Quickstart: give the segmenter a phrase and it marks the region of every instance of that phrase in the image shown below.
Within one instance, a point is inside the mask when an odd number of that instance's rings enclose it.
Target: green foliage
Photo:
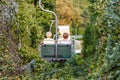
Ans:
[[[80,76],[84,76],[84,77],[81,77],[83,79],[85,79],[85,77],[84,75],[87,73],[87,70],[84,68],[88,66],[84,63],[84,61],[81,57],[80,55],[75,55],[72,59],[68,59],[65,63],[53,62],[52,63],[44,61],[45,60],[41,61],[38,60],[38,63],[37,61],[35,66],[38,66],[35,68],[35,72],[33,72],[33,75],[35,79],[40,79],[45,80],[43,79],[47,80],[46,79],[48,80],[55,79],[62,80],[60,79],[67,80],[74,80],[74,78],[80,78],[80,77]]]
[[[109,34],[107,44],[108,44],[106,49],[105,60],[105,65],[106,71],[109,75],[108,74],[108,79],[115,79],[119,78],[119,74],[118,76],[119,71],[120,67],[119,69],[120,65],[119,66],[120,62],[119,59],[120,61],[120,44],[118,43],[114,43],[114,40]]]
[[[91,25],[95,28],[93,32],[91,27],[88,29],[87,27],[85,33],[84,38],[84,50],[83,50],[85,55],[88,54],[89,54],[86,58],[87,59],[91,58],[91,59],[88,70],[90,71],[87,76],[88,79],[100,79],[105,80],[103,79],[114,80],[119,80],[119,78],[120,78],[118,74],[119,72],[119,63],[120,65],[118,58],[119,60],[119,52],[120,42],[118,35],[119,37],[119,32],[120,30],[119,25],[120,20],[118,19],[120,16],[118,12],[115,12],[120,10],[119,5],[119,1],[117,0],[107,0],[103,1],[98,0],[94,1],[95,0],[90,0],[91,4],[90,6],[91,18]],[[95,47],[93,49],[89,49],[90,48],[85,46],[91,46]],[[91,39],[90,36],[94,36],[95,35],[95,39]],[[92,50],[94,54],[89,55],[91,54],[90,53]],[[86,32],[91,32],[94,34],[86,33]],[[90,45],[89,42],[92,42]],[[88,52],[84,52],[87,51],[88,50]],[[85,37],[88,36],[87,38]],[[88,42],[87,40],[88,38]],[[95,34],[94,33],[95,31]]]
[[[87,26],[83,36],[84,38],[83,37],[84,42],[83,46],[84,46],[83,52],[86,57],[94,54],[96,50],[95,47],[97,42],[97,38],[96,27],[94,26]]]
[[[33,47],[33,48],[37,48],[38,42],[38,41],[44,37],[44,35],[43,34],[49,30],[50,20],[51,18],[52,20],[52,15],[49,14],[42,11],[40,11],[40,10],[37,6],[36,9],[33,5],[33,3],[30,3],[26,1],[17,1],[19,5],[19,11],[17,15],[18,29],[19,35],[22,41],[23,46],[24,45],[27,45]],[[44,1],[45,5],[49,4],[51,6],[50,8],[50,9],[54,8],[52,6],[52,3],[51,5],[47,2]],[[24,9],[25,4],[26,6]],[[50,1],[50,0],[48,1],[51,3]]]
[[[22,73],[23,78],[22,76],[23,80],[24,74],[21,70],[22,66],[29,62],[33,59],[37,59],[39,58],[39,54],[37,49],[38,41],[44,37],[43,33],[45,32],[44,29],[47,25],[48,28],[50,27],[48,26],[50,23],[49,19],[52,18],[52,15],[50,15],[41,11],[37,8],[35,10],[35,8],[30,0],[24,1],[26,0],[19,1],[21,0],[16,0],[16,1],[18,4],[18,5],[13,1],[6,0],[2,0],[2,2],[0,2],[2,8],[0,8],[0,28],[0,45],[2,45],[0,48],[0,66],[1,64],[0,72],[0,76],[3,76],[0,79],[19,79]],[[24,61],[20,61],[19,59],[20,58]],[[44,24],[46,24],[44,28],[43,29]],[[14,75],[16,77],[10,77]],[[18,8],[17,10],[19,4],[19,9],[18,11]],[[48,3],[46,2],[46,4],[50,4]],[[6,9],[8,11],[5,11]],[[17,51],[18,49],[19,51],[19,52]],[[20,74],[19,75],[19,76],[16,75]],[[29,77],[25,78],[27,79]],[[53,9],[52,5],[51,6]],[[14,12],[16,11],[17,13]],[[47,23],[42,23],[45,22]],[[2,32],[1,30],[2,28]],[[48,31],[48,29],[46,30]],[[27,76],[29,75],[25,75]],[[4,13],[5,12],[5,15]]]
[[[120,10],[119,5],[120,7],[119,1],[112,1],[110,0],[110,1],[107,5],[105,17],[105,19],[107,23],[106,23],[108,27],[109,31],[108,35],[107,44],[105,57],[104,61],[105,59],[105,65],[104,63],[106,70],[107,74],[108,72],[108,76],[107,78],[111,80],[114,79],[119,80],[120,78],[118,74],[119,73],[120,61],[119,62],[120,58],[120,43],[119,34],[120,34],[119,30],[120,30],[119,26],[120,24],[119,25],[120,20],[118,19],[120,16],[118,12],[115,12]]]
[[[120,7],[120,2],[117,0],[89,0],[90,4],[89,8],[90,14],[90,22],[88,21],[89,16],[85,16],[89,13],[86,9],[87,5],[80,5],[76,2],[84,3],[85,2],[81,0],[72,0],[73,4],[70,4],[72,10],[74,5],[76,13],[78,9],[78,14],[73,14],[77,16],[73,21],[72,25],[73,33],[75,33],[76,28],[77,30],[77,34],[79,34],[83,33],[84,29],[80,30],[80,26],[87,26],[84,35],[83,54],[77,55],[63,63],[53,62],[55,63],[48,62],[40,58],[39,57],[39,53],[37,49],[38,44],[40,39],[43,39],[44,35],[44,33],[48,31],[49,30],[50,20],[53,19],[53,15],[44,12],[39,9],[38,6],[35,8],[33,4],[33,0],[14,0],[16,1],[18,5],[16,5],[13,0],[10,4],[10,0],[2,0],[0,3],[2,5],[0,9],[0,63],[1,67],[0,68],[0,79],[4,79],[29,80],[40,80],[38,79],[45,80],[73,80],[77,79],[86,80],[107,80],[105,79],[112,80],[119,80],[120,78],[119,73],[120,75],[120,13],[119,15]],[[54,0],[46,0],[42,1],[43,5],[42,6],[46,9],[54,11]],[[81,21],[85,22],[81,25]],[[83,21],[82,18],[86,18]],[[70,14],[72,13],[74,12],[70,12]],[[86,24],[86,22],[90,23]],[[86,0],[85,1],[88,4]],[[2,13],[5,12],[5,14]],[[54,30],[53,33],[55,33]],[[6,8],[5,10],[3,9]],[[54,26],[53,29],[55,28]]]
[[[0,66],[1,64],[0,71],[0,76],[4,78],[7,77],[9,77],[13,75],[18,75],[19,73],[19,76],[22,72],[21,73],[19,66],[20,68],[20,62],[21,64],[20,60],[21,61],[17,53],[17,40],[18,38],[15,33],[16,26],[15,23],[16,23],[15,20],[15,16],[18,9],[17,5],[18,6],[14,1],[4,0],[2,0],[1,3],[2,3],[0,7],[1,8],[0,11],[0,46],[1,44],[0,49]]]
[[[34,28],[31,28],[30,33],[31,33],[30,37],[31,41],[31,45],[30,46],[34,48],[38,47],[37,46],[36,43],[37,45],[37,40],[35,40],[39,38],[37,38],[38,36],[37,35],[37,31],[36,27],[32,27]]]

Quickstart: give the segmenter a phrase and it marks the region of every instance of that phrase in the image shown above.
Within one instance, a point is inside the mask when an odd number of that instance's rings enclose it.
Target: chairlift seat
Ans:
[[[63,59],[67,58],[71,58],[72,54],[72,45],[70,44],[58,44],[57,53],[57,58],[65,58]],[[56,52],[55,54],[56,50],[55,52],[56,46],[55,44],[44,44],[42,45],[41,46],[41,58],[55,58]]]

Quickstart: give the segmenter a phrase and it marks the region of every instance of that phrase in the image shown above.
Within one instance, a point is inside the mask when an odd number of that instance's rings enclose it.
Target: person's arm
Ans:
[[[44,42],[43,39],[40,43],[41,45],[45,43]]]

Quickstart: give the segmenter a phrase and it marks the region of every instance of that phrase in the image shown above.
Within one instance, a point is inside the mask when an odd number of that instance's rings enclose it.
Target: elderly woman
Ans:
[[[41,40],[41,44],[55,44],[55,43],[54,39],[50,38],[52,37],[52,33],[50,32],[46,32],[46,37],[42,42]]]

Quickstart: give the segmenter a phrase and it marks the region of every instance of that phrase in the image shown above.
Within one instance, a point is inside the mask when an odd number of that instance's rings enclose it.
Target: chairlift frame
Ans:
[[[40,9],[44,11],[45,12],[47,12],[53,14],[55,18],[55,19],[56,20],[51,20],[50,30],[48,31],[52,31],[51,30],[52,25],[54,22],[55,21],[56,32],[55,37],[55,44],[53,45],[42,45],[42,48],[40,49],[45,49],[43,50],[40,50],[44,53],[46,53],[44,54],[42,54],[41,58],[45,58],[45,59],[48,58],[50,58],[48,54],[47,53],[47,52],[44,51],[46,49],[49,48],[54,49],[51,53],[50,51],[50,55],[54,56],[53,55],[55,56],[53,57],[52,58],[56,60],[62,59],[66,59],[65,60],[72,57],[73,53],[73,50],[75,47],[74,45],[76,44],[74,43],[76,38],[76,36],[79,38],[79,37],[83,38],[81,36],[77,36],[78,35],[75,36],[71,36],[71,38],[75,39],[73,40],[73,44],[69,45],[63,45],[60,44],[59,46],[58,41],[58,20],[57,16],[55,12],[49,10],[45,10],[42,6],[41,3],[42,5],[41,1],[43,0],[39,0],[39,3]],[[62,47],[62,48],[66,48],[66,50],[64,49],[66,51],[68,49],[71,51],[69,55],[69,57],[64,57],[65,56],[69,54],[65,54],[63,57],[63,54],[62,53],[65,53],[63,52],[61,52],[59,48],[61,48],[61,45]],[[47,56],[47,57],[44,55],[46,54],[48,55]],[[59,55],[62,56],[62,57],[59,57]],[[69,49],[72,48],[71,50]],[[74,46],[74,47],[71,47],[73,46]],[[69,46],[69,47],[68,48],[68,46]],[[53,48],[51,48],[51,47],[52,47]],[[60,53],[61,53],[61,54],[60,54]]]

